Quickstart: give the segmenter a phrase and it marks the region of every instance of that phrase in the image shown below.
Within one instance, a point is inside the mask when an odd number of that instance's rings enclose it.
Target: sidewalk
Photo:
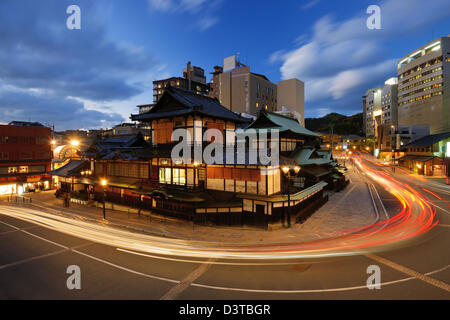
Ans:
[[[393,173],[411,181],[414,179],[414,183],[424,186],[428,185],[443,189],[444,190],[450,191],[450,185],[447,185],[447,181],[450,181],[450,177],[448,180],[445,176],[427,176],[418,174],[412,171],[407,168],[397,165],[392,166],[392,164],[388,165],[396,169]],[[378,159],[373,156],[370,156],[370,159],[384,165],[384,163],[382,160]]]
[[[356,173],[349,170],[348,178],[352,181],[347,188],[338,193],[330,193],[328,202],[318,210],[302,224],[294,224],[291,228],[269,231],[248,227],[237,227],[195,225],[191,222],[153,214],[149,217],[120,211],[106,210],[107,221],[103,221],[103,209],[79,204],[71,203],[69,208],[64,208],[62,200],[55,198],[54,191],[42,192],[31,195],[32,204],[16,204],[37,208],[52,213],[68,216],[110,226],[153,235],[173,238],[248,245],[257,244],[302,242],[326,238],[335,235],[338,231],[365,226],[375,222],[376,218],[370,203],[369,195],[365,183]],[[3,204],[7,204],[4,199],[0,199]]]

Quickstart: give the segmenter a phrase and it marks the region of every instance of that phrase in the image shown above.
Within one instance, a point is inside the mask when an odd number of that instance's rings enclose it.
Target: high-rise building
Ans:
[[[445,132],[450,130],[450,36],[442,37],[427,44],[400,59],[398,63],[398,119],[399,125],[429,125],[431,134]]]
[[[291,111],[300,118],[299,121],[303,126],[305,125],[304,120],[304,83],[296,78],[285,80],[277,82],[277,110],[280,112],[286,112],[283,110],[289,110]]]
[[[376,136],[378,126],[381,124],[382,113],[381,104],[381,88],[372,88],[374,89],[369,89],[363,97],[363,119],[366,137],[372,137]]]
[[[382,116],[381,121],[383,125],[392,125],[396,126],[398,123],[398,101],[397,97],[398,93],[398,80],[396,76],[387,80],[384,85],[381,89],[381,102]]]
[[[223,66],[215,66],[210,85],[210,97],[218,98],[221,103],[232,111],[239,113],[244,113],[257,116],[261,110],[284,112],[289,112],[293,114],[298,118],[300,123],[304,124],[304,83],[296,78],[280,81],[276,84],[271,82],[266,76],[251,72],[250,67],[241,63],[235,56],[224,58]]]
[[[153,81],[153,103],[156,103],[161,97],[165,90],[168,85],[180,88],[206,96],[209,95],[209,84],[207,84],[203,69],[199,67],[191,66],[191,62],[187,62],[187,66],[183,71],[183,77],[171,77],[171,78]],[[143,112],[148,111],[151,105],[142,105]]]
[[[253,115],[257,115],[260,110],[276,111],[277,107],[277,85],[271,82],[268,78],[263,75],[251,72],[250,67],[243,64],[238,61],[234,55],[224,59],[223,67],[216,67],[213,73],[212,83],[210,84],[211,90],[210,96],[218,99],[220,103],[232,111],[238,113],[245,113]]]
[[[397,109],[397,99],[398,85],[397,78],[393,77],[385,81],[385,83],[382,87],[369,89],[363,97],[363,113],[364,131],[367,137],[378,137],[381,127],[389,128],[392,126],[397,126],[398,122]]]

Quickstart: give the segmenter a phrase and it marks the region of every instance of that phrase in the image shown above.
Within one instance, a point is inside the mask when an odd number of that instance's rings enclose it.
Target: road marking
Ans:
[[[102,259],[85,253],[80,251],[75,250],[71,250],[74,252],[102,263],[127,272],[145,277],[153,279],[165,281],[173,283],[180,283],[180,281],[178,280],[171,279],[152,275],[133,270],[110,262]]]
[[[193,282],[189,285],[196,287],[200,287],[219,290],[248,292],[265,293],[289,293],[293,294],[298,293],[310,293],[333,292],[363,289],[367,289],[367,285],[360,286],[339,288],[323,289],[292,290],[274,290],[254,289],[236,288],[222,287],[199,284]],[[180,281],[156,276],[140,272],[127,268],[118,265],[110,262],[90,255],[74,249],[69,248],[71,251],[121,270],[145,277],[178,284],[182,282]],[[413,276],[411,277],[383,283],[380,285],[389,285],[403,282],[416,279],[417,277]],[[424,274],[426,276],[431,275],[448,269],[450,265],[444,267]],[[68,247],[55,243],[54,242],[32,234],[28,233],[33,236],[65,248]],[[10,225],[12,228],[19,229],[17,227]],[[88,245],[92,243],[88,243],[83,245]],[[7,224],[1,221],[0,221],[0,223]],[[210,266],[213,263],[209,263]]]
[[[315,263],[313,262],[275,262],[271,263],[265,262],[235,262],[213,261],[209,261],[208,264],[225,265],[233,265],[260,266],[283,265],[289,265],[308,264]],[[127,253],[136,255],[163,260],[179,262],[201,264],[205,263],[205,260],[194,260],[184,259],[172,258],[154,255],[138,252],[120,248],[116,248],[116,250]],[[326,261],[321,260],[321,263]]]
[[[73,249],[83,247],[89,245],[90,243],[88,244],[84,244],[73,247],[66,249],[58,250],[58,251],[29,258],[28,258],[11,263],[4,265],[0,266],[0,270],[6,269],[6,268],[15,266],[29,262],[33,261],[52,256],[57,255],[64,252],[73,251]]]
[[[42,255],[29,258],[21,260],[15,262],[0,266],[0,270],[6,269],[6,268],[15,266],[29,262],[44,258],[60,254],[60,253],[67,252],[67,250],[65,249]]]
[[[414,270],[398,264],[394,262],[376,255],[368,253],[364,255],[373,260],[386,265],[396,270],[411,276],[448,292],[450,292],[450,285],[442,281],[429,277]]]
[[[28,230],[40,227],[41,226],[36,225],[32,226],[23,228],[15,229],[16,230],[11,230],[0,233],[0,237],[2,235],[18,232],[19,232],[23,230]]]
[[[250,289],[242,288],[224,287],[192,283],[191,286],[204,288],[216,290],[228,291],[232,291],[254,293],[282,294],[288,294],[311,293],[315,293],[338,292],[356,290],[364,289],[368,290],[367,285],[348,287],[325,289],[319,289],[281,290],[259,289]],[[381,286],[385,286],[404,282],[416,279],[414,276],[407,278],[385,282],[380,284]],[[449,268],[450,264],[446,266],[441,268],[427,273],[424,275],[430,275],[441,272]]]
[[[440,209],[445,212],[445,213],[450,214],[450,212],[443,208],[430,201],[426,199],[423,199],[424,201]]]
[[[173,300],[175,299],[184,291],[197,279],[206,272],[207,272],[210,267],[213,266],[209,263],[207,262],[203,264],[202,264],[187,276],[178,284],[170,289],[165,295],[160,298],[160,300]],[[208,261],[213,261],[216,259],[211,259]]]
[[[372,183],[371,183],[373,188],[380,203],[384,213],[386,217],[386,219],[389,219],[389,216],[384,205],[376,188],[374,184]]]

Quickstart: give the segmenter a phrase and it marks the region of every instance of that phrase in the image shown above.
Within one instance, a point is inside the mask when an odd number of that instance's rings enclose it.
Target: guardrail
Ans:
[[[11,203],[32,203],[32,198],[30,197],[26,198],[28,197],[13,195],[8,195],[0,198],[1,199],[6,202]]]

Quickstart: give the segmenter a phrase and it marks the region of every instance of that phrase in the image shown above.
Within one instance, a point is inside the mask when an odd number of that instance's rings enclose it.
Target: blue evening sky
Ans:
[[[128,119],[130,114],[137,112],[136,104],[152,103],[152,81],[159,78],[180,75],[187,61],[203,68],[208,75],[215,65],[221,65],[224,57],[240,53],[241,61],[250,66],[253,72],[264,74],[273,82],[294,77],[306,83],[306,117],[315,117],[334,112],[350,115],[362,111],[361,97],[368,88],[382,85],[386,79],[396,75],[396,61],[423,44],[450,33],[450,0],[327,1],[323,0],[284,1],[188,0],[41,0],[1,0],[0,7],[0,123],[15,120],[29,120],[54,123],[59,130],[63,129],[108,127]],[[81,7],[81,30],[67,30],[66,25],[66,9],[71,3]],[[381,30],[369,30],[366,26],[366,7],[377,4],[381,9]]]

